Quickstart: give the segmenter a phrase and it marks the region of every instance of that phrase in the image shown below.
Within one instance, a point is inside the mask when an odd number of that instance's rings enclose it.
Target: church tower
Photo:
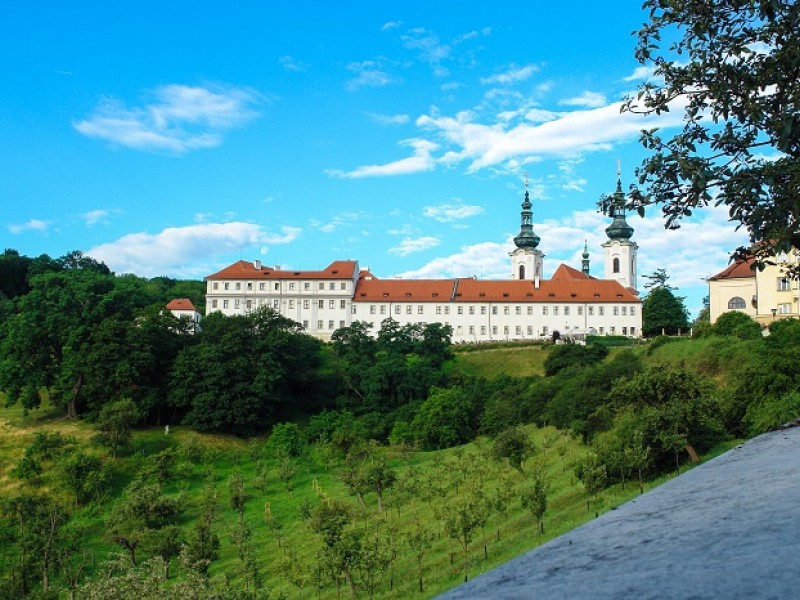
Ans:
[[[512,259],[512,280],[533,280],[538,287],[543,273],[543,253],[536,248],[541,239],[534,233],[532,223],[532,205],[529,198],[529,193],[526,189],[521,212],[521,226],[519,234],[513,239],[517,248],[509,254]]]
[[[585,275],[590,276],[590,255],[588,249],[588,242],[586,239],[585,242],[584,249],[582,255],[582,271]]]
[[[617,280],[625,287],[636,290],[637,284],[637,244],[631,240],[634,230],[627,222],[625,216],[625,196],[618,173],[617,189],[611,197],[604,196],[599,203],[602,212],[612,218],[612,222],[605,230],[609,239],[603,244],[604,254],[605,279]]]

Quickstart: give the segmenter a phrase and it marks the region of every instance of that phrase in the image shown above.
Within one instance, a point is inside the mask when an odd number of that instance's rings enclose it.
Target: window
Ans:
[[[411,305],[407,305],[406,308],[406,313],[407,315],[411,315],[413,309]]]
[[[442,307],[437,305],[435,311],[437,315],[442,313]]]
[[[229,302],[226,298],[226,300],[223,300],[223,309],[227,309],[229,306]]]
[[[351,307],[351,314],[356,314],[357,312],[357,308],[355,304],[354,303]]]
[[[593,316],[594,314],[594,308],[593,306],[589,306],[588,309],[588,316]]]
[[[623,306],[621,310],[623,316],[627,316],[627,307],[625,306]]]
[[[777,313],[783,315],[787,314],[791,314],[791,304],[789,303],[782,303],[778,305],[777,309],[778,307]]]
[[[230,286],[229,282],[225,282],[224,284],[224,288],[225,290],[229,290]]]
[[[522,313],[522,308],[521,306],[517,306],[516,305],[515,310],[516,315],[521,315]]]
[[[324,300],[320,299],[319,301],[318,299],[318,307],[319,309],[323,309],[324,307]]]
[[[635,336],[635,327],[631,327],[630,330],[630,334],[631,336]]]
[[[470,315],[474,315],[475,313],[475,308],[474,306],[470,306],[468,310],[468,312]]]
[[[529,315],[533,315],[533,306],[528,306],[527,309],[527,314]]]
[[[627,335],[627,327],[622,327],[622,335]]]
[[[290,282],[289,285],[289,289],[290,291],[294,291],[295,289],[295,282]]]
[[[601,306],[599,307],[598,308],[598,315],[600,316],[604,316],[604,308],[605,307]]]
[[[259,290],[261,291],[265,291],[266,287],[266,285],[264,282],[260,282],[262,283],[259,283]]]
[[[303,300],[303,308],[305,309],[309,309],[310,307],[310,302],[308,299],[304,299],[306,300]]]
[[[635,313],[635,307],[631,306],[630,309],[629,313],[632,317]]]
[[[319,282],[318,285],[318,289],[320,290],[324,290],[324,282]]]
[[[548,327],[546,326],[544,326],[542,331],[542,335],[545,336],[549,335],[548,334]]]
[[[450,313],[450,308],[449,306],[445,306],[444,309],[444,314],[449,315]]]
[[[238,290],[236,291],[241,290],[241,282],[236,282],[235,285],[235,289]]]
[[[613,308],[613,314],[614,316],[618,316],[619,314],[619,307],[615,306]]]
[[[274,290],[276,290],[276,291],[280,289],[280,284],[279,282],[275,282],[274,285]]]
[[[547,306],[543,306],[542,309],[542,314],[544,315],[548,315],[548,308]]]
[[[335,282],[329,282],[329,290],[335,290]]]
[[[583,306],[578,306],[577,309],[577,314],[580,316],[584,315],[583,314]]]
[[[509,315],[510,313],[510,307],[508,306],[504,306],[504,313],[505,315]]]
[[[616,329],[613,325],[610,329],[611,336],[612,334],[613,336],[616,332]]]
[[[462,315],[463,313],[463,308],[464,307],[460,306],[458,307],[457,308],[457,314]]]
[[[329,307],[330,309],[334,309],[335,307],[335,300],[331,299],[330,301],[329,299]]]
[[[273,302],[273,308],[277,310],[279,307],[279,301],[278,299],[274,299]]]
[[[329,320],[328,323],[328,329],[333,330],[334,328],[334,322],[333,320]]]
[[[217,290],[218,288],[218,282],[213,282],[212,286],[213,290]]]
[[[480,333],[481,335],[485,335],[486,333],[486,326],[482,325],[480,328]]]
[[[235,309],[239,309],[240,307],[240,301],[239,299],[235,299],[234,302],[234,307]]]
[[[781,277],[777,279],[777,291],[786,291],[790,290],[790,280],[785,277]]]
[[[304,290],[308,291],[309,289],[310,291],[310,282],[304,282]]]
[[[522,327],[520,326],[516,326],[515,331],[516,335],[521,335],[522,333]]]
[[[570,308],[569,306],[565,306],[564,309],[564,316],[569,316],[570,312]]]
[[[249,298],[246,302],[246,306],[247,310],[251,310],[252,308],[252,300],[250,299]]]
[[[492,333],[493,335],[497,335],[498,329],[497,331],[497,326],[492,326]]]
[[[344,320],[340,320],[339,323],[339,328],[341,328],[345,327],[345,322]]]
[[[493,315],[497,315],[497,306],[493,306],[492,309],[492,313]]]
[[[480,309],[480,314],[482,315],[486,315],[486,306],[481,306]]]
[[[529,335],[533,335],[533,326],[529,325],[528,327],[527,325],[527,334]]]
[[[347,283],[345,282],[341,282],[340,285],[340,289],[342,290],[346,290],[347,286]]]
[[[604,327],[600,327],[599,329],[599,333],[600,335],[604,335]]]
[[[469,329],[469,333],[470,335],[474,335],[474,326],[470,325],[468,329]]]
[[[291,298],[288,302],[288,308],[290,309],[294,309],[294,300],[292,299]]]
[[[216,300],[218,299],[213,299],[212,302],[212,308],[217,308],[218,301]]]
[[[376,306],[374,305],[370,305],[369,310],[370,314],[376,314]]]
[[[525,278],[525,267],[524,265],[520,265],[519,268],[519,278],[520,280],[524,280]]]
[[[620,271],[620,262],[618,257],[613,258],[613,264],[612,269],[613,273],[619,273]]]
[[[306,330],[308,329],[308,320],[303,320],[302,325],[303,329]]]
[[[318,330],[322,330],[323,328],[323,322],[322,320],[318,320],[317,323],[317,328]]]
[[[247,285],[247,289],[248,291],[252,291],[253,290],[253,286],[252,282],[248,282]]]
[[[401,312],[401,306],[399,305],[395,305],[395,309],[394,313],[399,315]]]
[[[508,336],[509,332],[509,326],[505,325],[507,326],[504,326],[504,335]]]
[[[386,313],[386,305],[381,305],[380,308],[380,313],[381,315],[385,315]]]
[[[559,307],[557,306],[553,306],[553,315],[556,316],[559,314]]]
[[[734,297],[729,300],[728,305],[728,309],[733,310],[743,310],[746,308],[746,304],[743,298],[739,297]]]
[[[418,305],[418,314],[424,314],[424,309],[423,305]]]

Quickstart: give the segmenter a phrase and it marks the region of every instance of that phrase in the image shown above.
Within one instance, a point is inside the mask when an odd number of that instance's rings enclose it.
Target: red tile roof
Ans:
[[[433,280],[415,280],[362,278],[357,283],[354,301],[363,302],[446,302],[452,299],[456,280],[449,279]]]
[[[745,260],[738,260],[731,264],[725,269],[719,273],[709,278],[709,281],[715,281],[727,279],[748,278],[755,277],[754,266],[754,257],[750,257]]]
[[[301,280],[306,279],[353,279],[356,271],[357,265],[356,261],[335,261],[321,271],[303,271],[281,270],[247,261],[241,260],[207,277],[206,280],[241,279]]]
[[[176,310],[189,311],[194,311],[196,310],[193,304],[190,299],[184,298],[177,299],[173,299],[166,305],[166,309],[172,311]]]
[[[561,264],[554,273],[551,280],[571,280],[578,279],[582,280],[591,279],[595,279],[581,271],[564,264]]]
[[[616,281],[589,278],[541,280],[538,290],[531,280],[487,280],[465,279],[431,280],[397,280],[361,279],[356,285],[355,302],[507,302],[567,302],[618,303],[641,302],[636,294]]]

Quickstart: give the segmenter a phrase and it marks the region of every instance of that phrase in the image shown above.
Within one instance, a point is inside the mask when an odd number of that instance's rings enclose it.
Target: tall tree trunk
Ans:
[[[77,379],[73,387],[71,399],[69,401],[67,407],[67,417],[74,420],[78,420],[77,404],[83,381],[83,375],[79,374]]]

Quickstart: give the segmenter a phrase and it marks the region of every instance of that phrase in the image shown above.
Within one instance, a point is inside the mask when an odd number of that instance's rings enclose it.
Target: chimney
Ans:
[[[261,270],[261,261],[259,260],[254,260],[253,263],[253,267],[257,270]]]

